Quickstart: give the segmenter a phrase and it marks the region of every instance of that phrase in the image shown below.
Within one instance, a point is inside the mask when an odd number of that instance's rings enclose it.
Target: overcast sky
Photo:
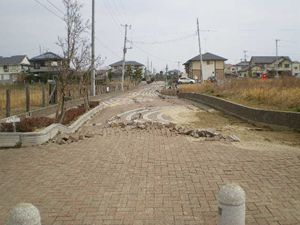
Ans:
[[[170,69],[178,69],[178,62],[183,63],[198,54],[198,46],[196,32],[196,18],[199,17],[203,51],[216,54],[228,59],[228,63],[238,63],[243,56],[243,50],[247,50],[249,58],[253,55],[275,55],[275,39],[280,39],[279,51],[280,55],[288,55],[294,60],[300,60],[300,0],[175,0],[96,0],[96,53],[105,59],[105,65],[121,60],[124,31],[120,24],[130,23],[133,27],[129,32],[129,40],[133,41],[132,49],[128,51],[127,59],[147,64],[147,58],[153,62],[153,67],[157,70],[163,70],[168,63]],[[45,0],[0,0],[0,55],[5,56],[20,54],[26,54],[30,57],[38,55],[40,46],[44,49],[60,54],[60,50],[55,43],[58,36],[63,36],[65,32],[63,23],[60,19],[37,3],[39,1],[61,17],[61,12],[52,6]],[[82,14],[87,19],[91,17],[91,0],[81,0],[84,6]],[[61,0],[48,0],[59,8],[63,11]]]

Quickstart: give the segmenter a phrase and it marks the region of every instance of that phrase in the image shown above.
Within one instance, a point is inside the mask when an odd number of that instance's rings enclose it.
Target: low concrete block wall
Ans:
[[[265,110],[248,107],[238,104],[222,99],[215,97],[201,94],[187,93],[180,93],[179,97],[195,101],[209,106],[242,119],[249,121],[261,123],[270,125],[275,126],[281,126],[294,129],[300,130],[300,113],[294,112],[277,111]]]
[[[83,115],[76,121],[72,125],[68,126],[69,127],[59,124],[53,124],[39,132],[21,133],[22,132],[14,133],[0,133],[0,148],[8,148],[12,147],[31,146],[40,145],[45,143],[56,136],[58,132],[70,134],[75,132],[86,122],[94,116],[94,115],[106,107],[102,104],[101,104]]]

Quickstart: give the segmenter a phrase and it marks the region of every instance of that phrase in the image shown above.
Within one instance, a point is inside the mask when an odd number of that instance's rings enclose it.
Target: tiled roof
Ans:
[[[279,59],[283,58],[287,60],[291,61],[289,57],[285,56],[277,56],[279,57],[273,56],[253,56],[251,59],[251,63],[258,64],[270,64],[274,63],[277,59],[277,58]]]
[[[128,65],[135,66],[144,66],[144,65],[138,62],[134,61],[125,61],[125,65],[128,66]],[[110,65],[111,67],[122,66],[123,61],[119,61]]]
[[[227,59],[211,53],[206,53],[202,55],[202,60],[205,61],[226,61]],[[186,62],[184,65],[194,61],[200,61],[200,55],[198,55],[194,57]]]
[[[63,60],[61,59],[63,58],[58,55],[52,52],[47,52],[43,54],[42,54],[31,59],[30,61],[37,61],[52,60]]]
[[[25,58],[28,56],[24,55],[15,55],[17,56],[5,57],[0,57],[0,65],[17,65],[21,64],[21,63],[24,59]]]

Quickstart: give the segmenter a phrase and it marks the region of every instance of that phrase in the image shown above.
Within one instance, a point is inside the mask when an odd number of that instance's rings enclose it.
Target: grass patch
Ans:
[[[241,104],[259,108],[278,110],[292,111],[299,112],[300,110],[300,79],[292,77],[286,77],[278,79],[270,79],[265,81],[256,79],[239,79],[227,80],[223,83],[219,84],[213,83],[209,83],[190,85],[183,85],[179,87],[180,93],[198,93],[209,94],[218,97],[230,100]]]

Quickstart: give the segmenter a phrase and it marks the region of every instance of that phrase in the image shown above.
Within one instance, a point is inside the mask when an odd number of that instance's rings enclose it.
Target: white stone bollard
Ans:
[[[7,221],[7,225],[41,225],[41,219],[39,211],[36,207],[31,204],[25,203],[21,203],[16,206],[10,211],[9,216]]]
[[[221,188],[218,195],[219,207],[219,225],[245,225],[245,193],[243,189],[239,186],[237,185],[229,184],[222,187]]]

